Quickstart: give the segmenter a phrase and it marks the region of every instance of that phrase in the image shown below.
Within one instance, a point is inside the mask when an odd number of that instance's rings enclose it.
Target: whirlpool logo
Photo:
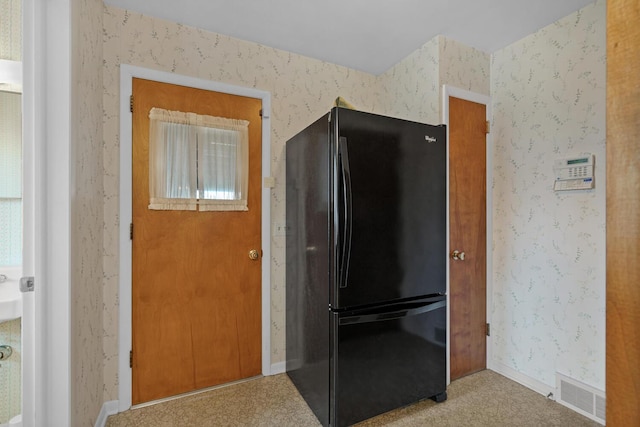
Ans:
[[[432,143],[437,142],[436,138],[432,137],[428,135],[425,135],[425,139],[428,143]]]

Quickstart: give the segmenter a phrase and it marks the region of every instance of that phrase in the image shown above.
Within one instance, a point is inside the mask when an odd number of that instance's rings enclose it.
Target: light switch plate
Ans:
[[[276,184],[276,182],[275,177],[274,177],[268,176],[270,177],[264,177],[263,180],[263,187],[266,188],[274,188]]]

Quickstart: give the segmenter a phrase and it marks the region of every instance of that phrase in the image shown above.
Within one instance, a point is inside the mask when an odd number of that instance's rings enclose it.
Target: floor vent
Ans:
[[[605,397],[603,392],[557,372],[556,379],[556,385],[559,395],[558,402],[593,420],[605,424]]]

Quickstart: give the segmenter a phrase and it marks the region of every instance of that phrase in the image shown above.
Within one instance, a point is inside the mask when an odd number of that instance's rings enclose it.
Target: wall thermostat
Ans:
[[[594,188],[594,154],[588,154],[582,156],[558,159],[554,163],[554,172],[555,176],[554,191],[579,190],[588,190]]]

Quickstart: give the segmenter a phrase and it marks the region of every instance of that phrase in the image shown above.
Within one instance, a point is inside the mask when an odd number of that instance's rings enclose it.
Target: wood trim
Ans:
[[[635,0],[607,0],[607,251],[606,260],[607,266],[606,401],[607,426],[640,425],[640,327],[640,264],[637,260],[640,256],[640,142],[640,55],[640,28],[637,24],[640,19],[640,4]]]

